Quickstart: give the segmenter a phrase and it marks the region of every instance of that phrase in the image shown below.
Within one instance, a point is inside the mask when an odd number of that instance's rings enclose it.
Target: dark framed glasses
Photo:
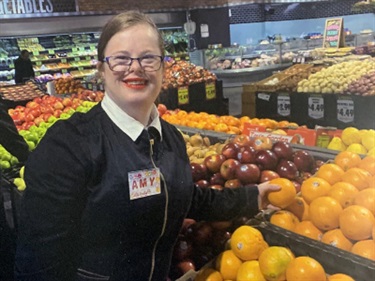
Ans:
[[[132,64],[134,60],[138,61],[143,70],[149,72],[156,71],[160,69],[163,61],[163,56],[157,55],[146,55],[138,58],[134,58],[122,55],[117,55],[113,56],[109,56],[104,58],[103,62],[106,62],[111,70],[115,72],[127,72]]]

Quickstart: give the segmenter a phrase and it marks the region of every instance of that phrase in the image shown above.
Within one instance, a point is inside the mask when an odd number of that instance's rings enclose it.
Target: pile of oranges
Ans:
[[[375,261],[375,157],[367,156],[362,159],[358,154],[348,151],[342,151],[333,160],[322,165],[317,173],[302,183],[300,192],[290,204],[282,210],[274,213],[270,219],[271,223],[294,232],[350,252]]]
[[[186,126],[199,129],[208,130],[230,134],[241,134],[243,130],[245,122],[252,125],[261,126],[265,127],[268,130],[275,130],[279,128],[292,127],[298,127],[297,123],[292,123],[288,121],[280,121],[278,122],[274,120],[266,118],[262,119],[252,118],[245,116],[239,118],[232,116],[228,115],[220,116],[214,114],[210,114],[206,112],[200,112],[198,113],[193,111],[187,112],[188,111],[177,109],[179,110],[170,110],[166,113],[161,116],[164,120],[172,124],[177,125]]]
[[[350,276],[340,273],[335,274],[328,277],[322,265],[316,259],[306,256],[296,257],[290,249],[280,246],[269,246],[259,230],[251,226],[243,225],[236,229],[233,233],[230,240],[230,249],[221,252],[211,267],[206,267],[200,270],[195,279],[197,281],[216,281],[231,280],[242,281],[255,280],[259,281],[276,280],[298,281],[302,280],[327,281],[339,280],[344,281],[355,281]]]

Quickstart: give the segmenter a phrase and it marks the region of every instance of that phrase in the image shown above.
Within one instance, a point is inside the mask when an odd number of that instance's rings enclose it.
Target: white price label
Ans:
[[[260,93],[258,93],[258,98],[261,100],[269,101],[271,96],[270,94]]]
[[[291,108],[290,97],[289,95],[282,94],[284,95],[278,95],[277,100],[277,111],[279,115],[284,116],[290,116],[291,112]]]
[[[353,122],[354,120],[354,104],[353,100],[349,99],[338,99],[337,102],[337,119],[342,122],[347,123]]]
[[[320,119],[324,117],[324,101],[323,97],[319,96],[312,96],[308,98],[308,116],[314,119]]]

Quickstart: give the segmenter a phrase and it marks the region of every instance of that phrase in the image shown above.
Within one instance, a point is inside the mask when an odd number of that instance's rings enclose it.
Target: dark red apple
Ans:
[[[298,170],[294,162],[288,160],[282,159],[277,166],[276,171],[278,173],[280,177],[290,179],[288,180],[293,180],[297,178],[299,173],[298,174]]]
[[[275,170],[278,162],[278,159],[275,153],[272,151],[268,149],[264,150],[261,150],[257,151],[256,156],[256,163],[262,171],[263,170]]]
[[[281,177],[274,171],[270,170],[264,170],[262,171],[261,172],[261,173],[259,182],[261,183],[272,180],[273,179]]]
[[[256,152],[254,148],[250,146],[244,146],[240,148],[236,158],[240,163],[249,163],[247,164],[255,163],[255,158]]]
[[[240,146],[241,147],[246,146],[250,146],[252,143],[252,141],[249,135],[241,134],[240,135],[236,135],[233,139],[232,142]]]
[[[315,160],[314,158],[308,151],[304,150],[298,150],[293,153],[293,161],[295,164],[298,170],[304,172],[309,172],[313,169],[315,164]]]
[[[225,182],[225,180],[222,176],[220,172],[218,172],[214,174],[210,177],[210,182],[209,180],[210,185],[219,185],[223,186]]]
[[[296,190],[296,193],[300,192],[301,188],[301,183],[297,182],[299,181],[293,180],[292,182]]]
[[[223,190],[224,188],[224,184],[222,185],[216,184],[212,184],[214,185],[210,185],[209,188],[217,190]]]
[[[292,160],[293,152],[293,148],[290,143],[281,141],[278,141],[273,144],[272,150],[277,156],[280,159]]]
[[[224,185],[224,188],[238,188],[242,186],[242,184],[240,180],[238,179],[230,179],[226,181]]]
[[[232,223],[233,222],[229,220],[227,221],[218,221],[210,222],[211,225],[215,231],[218,230],[225,230],[229,229],[230,226],[231,228]]]
[[[308,172],[299,172],[299,174],[297,178],[294,180],[301,184],[304,182],[302,181],[304,181],[312,176],[312,173]]]
[[[259,167],[255,164],[242,164],[238,166],[236,170],[236,178],[240,180],[243,185],[253,183],[258,183],[259,181],[260,175],[260,171]]]
[[[228,159],[235,159],[239,150],[239,148],[238,144],[232,143],[226,143],[222,149],[222,150],[221,154],[225,156],[227,160]]]
[[[220,171],[220,168],[222,164],[226,159],[226,158],[224,155],[220,154],[214,154],[216,155],[211,155],[207,156],[204,160],[204,163],[208,170],[212,173],[216,173]]]
[[[178,276],[179,277],[180,277],[190,270],[195,270],[195,266],[192,260],[183,260],[185,261],[180,261],[180,262],[176,264],[176,272]]]
[[[193,244],[198,245],[203,245],[209,242],[212,237],[213,233],[213,229],[210,223],[202,221],[192,225],[192,230],[189,234],[187,238],[194,242],[193,243]]]
[[[236,169],[240,164],[241,163],[237,160],[231,158],[224,161],[221,166],[220,171],[221,176],[226,180],[233,179],[235,178]]]
[[[231,234],[229,231],[225,230],[219,230],[214,232],[211,243],[212,247],[217,250],[220,251],[224,250],[225,245],[228,240],[230,239],[231,235]]]
[[[174,248],[173,256],[177,261],[181,261],[186,259],[190,257],[193,251],[192,243],[184,237],[179,237]]]
[[[202,163],[199,164],[194,162],[189,165],[191,165],[191,169],[193,178],[193,181],[196,182],[207,177],[207,167]]]
[[[254,137],[252,140],[251,146],[256,150],[269,150],[271,149],[273,144],[270,138],[263,136],[256,136],[258,137]]]
[[[189,227],[192,227],[190,226],[196,223],[196,221],[194,219],[186,218],[183,221],[183,222],[180,232],[182,235],[186,235],[186,233]]]
[[[196,181],[195,184],[197,186],[200,188],[208,188],[208,187],[210,184],[207,180],[203,179]]]

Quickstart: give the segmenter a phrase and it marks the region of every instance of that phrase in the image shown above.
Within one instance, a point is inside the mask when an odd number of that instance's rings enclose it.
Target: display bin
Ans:
[[[273,225],[268,222],[255,220],[250,220],[247,224],[251,225],[261,231],[265,240],[269,245],[286,247],[291,249],[295,256],[308,256],[313,258],[320,262],[324,268],[327,274],[343,273],[351,276],[357,281],[364,281],[375,280],[375,262],[373,261],[340,249],[335,247],[294,233],[279,227]]]
[[[293,106],[291,102],[291,94],[284,92],[271,92],[257,91],[255,100],[256,110],[256,118],[269,118],[273,119],[277,121],[286,120],[291,122],[295,122],[292,117],[295,115],[294,111],[298,111],[301,109],[297,106]]]
[[[196,83],[185,87],[175,88],[170,88],[161,92],[159,96],[158,102],[165,104],[167,108],[173,110],[178,108],[186,111],[205,112],[212,114],[223,115],[228,115],[228,101],[223,96],[222,81],[218,80],[209,83],[207,82]],[[210,96],[209,95],[208,91],[214,94]],[[184,99],[182,99],[183,95],[186,95]],[[215,88],[215,94],[213,91]]]

